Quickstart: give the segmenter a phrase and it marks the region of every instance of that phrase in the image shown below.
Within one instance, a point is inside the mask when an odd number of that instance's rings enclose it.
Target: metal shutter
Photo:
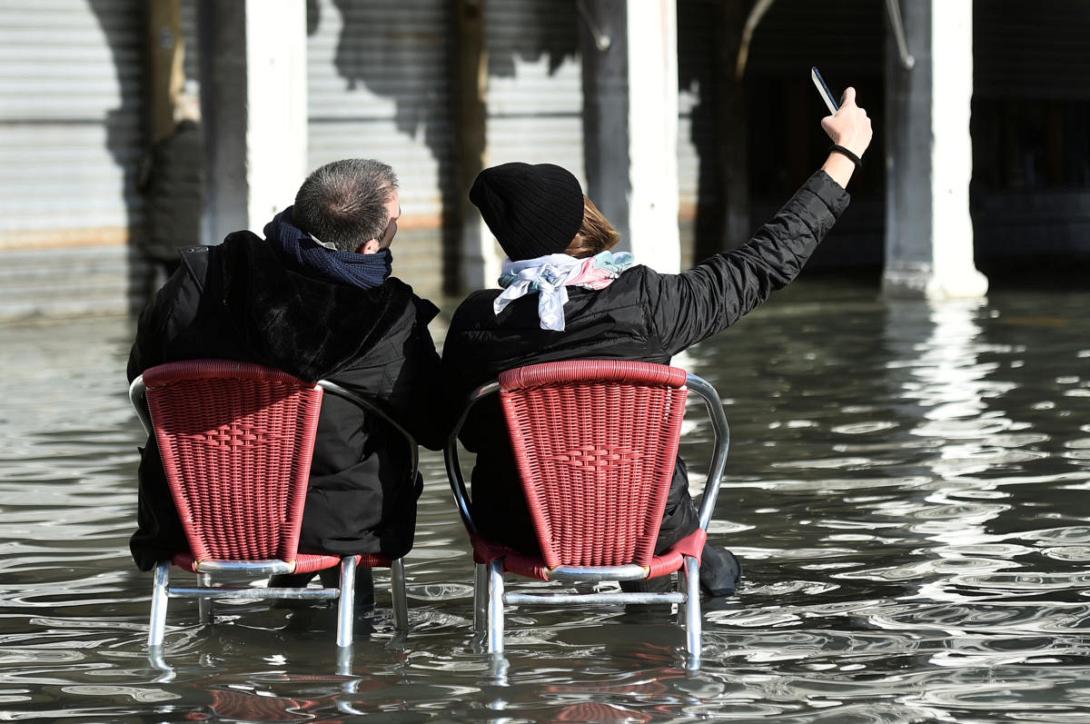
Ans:
[[[144,18],[139,0],[7,0],[0,7],[0,189],[0,317],[116,312],[128,309],[130,292],[129,234],[142,224],[141,198],[135,190],[135,177],[143,151]]]
[[[455,110],[448,69],[454,6],[444,0],[400,0],[396,3],[377,3],[360,0],[323,0],[308,5],[309,164],[311,168],[345,157],[371,157],[388,162],[399,176],[403,219],[394,246],[395,272],[422,293],[433,294],[441,290],[444,193],[448,204],[453,203]]]
[[[488,61],[487,125],[488,163],[492,165],[507,162],[554,163],[571,171],[586,186],[583,153],[583,126],[582,67],[578,52],[579,18],[574,0],[488,0],[485,4],[485,45]]]

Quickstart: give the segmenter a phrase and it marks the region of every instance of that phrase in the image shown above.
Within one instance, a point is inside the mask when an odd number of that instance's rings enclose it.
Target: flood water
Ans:
[[[447,488],[440,454],[427,452],[416,547],[408,558],[411,635],[395,640],[382,573],[378,609],[359,620],[352,661],[337,671],[332,608],[289,610],[258,603],[218,604],[218,624],[199,628],[193,601],[170,601],[164,669],[149,665],[144,648],[151,581],[128,558],[127,539],[134,526],[136,449],[142,434],[127,401],[123,369],[132,331],[128,320],[76,321],[0,328],[0,720],[159,721],[203,720],[336,721],[377,713],[389,720],[654,721],[721,718],[783,722],[1090,722],[1090,327],[1090,293],[999,292],[982,303],[880,302],[872,286],[804,280],[730,331],[694,349],[677,362],[712,381],[724,398],[735,441],[710,538],[733,549],[745,561],[745,586],[736,598],[705,603],[705,665],[695,674],[683,668],[684,631],[667,615],[610,608],[529,608],[508,614],[507,668],[493,666],[472,639],[471,558]],[[692,407],[684,451],[693,470],[705,465],[706,419]]]

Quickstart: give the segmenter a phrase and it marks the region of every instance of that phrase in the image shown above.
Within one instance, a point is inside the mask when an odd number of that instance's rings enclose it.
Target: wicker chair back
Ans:
[[[251,364],[211,360],[165,364],[148,370],[144,376],[148,405],[166,477],[195,560],[295,560],[323,390],[285,373]]]
[[[676,461],[687,394],[685,370],[649,363],[608,360],[577,360],[539,364],[510,370],[499,375],[500,395],[523,485],[546,566],[593,566],[650,565]]]

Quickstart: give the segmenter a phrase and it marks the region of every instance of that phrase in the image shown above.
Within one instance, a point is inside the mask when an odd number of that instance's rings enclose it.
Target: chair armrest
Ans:
[[[143,379],[143,375],[139,375],[131,384],[129,388],[129,399],[136,412],[146,434],[150,438],[153,433],[151,420],[146,398],[146,386]]]
[[[729,425],[719,396],[714,387],[700,376],[687,374],[686,386],[703,400],[708,410],[714,434],[714,449],[706,481],[699,513],[699,524],[704,531],[708,528],[715,506],[729,451],[730,436]]]
[[[462,473],[458,456],[458,436],[466,420],[471,409],[482,399],[498,392],[500,388],[499,382],[493,381],[477,388],[468,396],[466,404],[462,410],[449,436],[444,451],[444,458],[449,481],[455,501],[467,531],[472,535],[477,535],[477,526],[473,520],[470,505],[470,500]]]

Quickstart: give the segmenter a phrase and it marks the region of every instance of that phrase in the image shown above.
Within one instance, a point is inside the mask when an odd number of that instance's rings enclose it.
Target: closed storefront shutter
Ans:
[[[582,67],[578,52],[579,17],[574,0],[487,0],[485,7],[485,47],[488,60],[487,127],[488,165],[517,161],[557,164],[571,171],[586,186],[583,155],[582,98]]]
[[[311,168],[339,159],[353,157],[377,158],[391,165],[399,177],[403,215],[394,248],[394,273],[409,282],[421,293],[435,294],[442,286],[444,209],[452,209],[455,109],[448,64],[452,56],[453,5],[445,0],[400,0],[396,3],[378,3],[361,0],[323,0],[309,5],[308,28],[309,164]]]
[[[0,5],[0,229],[0,318],[87,313],[115,313],[129,308],[130,279],[141,276],[130,265],[129,243],[142,224],[141,202],[135,183],[143,149],[142,87],[144,68],[144,31],[142,6],[138,0],[8,0]]]

